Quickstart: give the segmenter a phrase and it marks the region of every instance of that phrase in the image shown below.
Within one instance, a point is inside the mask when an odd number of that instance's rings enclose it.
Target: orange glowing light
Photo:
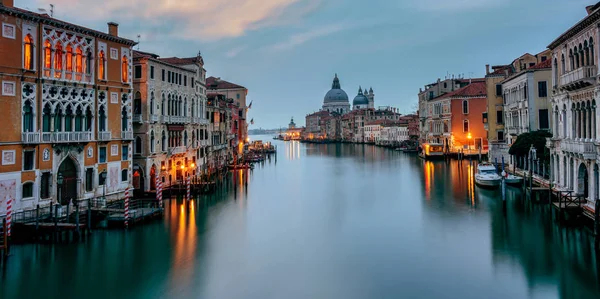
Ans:
[[[468,133],[467,135],[467,139],[472,139],[472,137],[471,133]]]
[[[195,168],[195,163],[192,163],[191,166],[193,168]]]
[[[183,165],[181,165],[181,169],[184,170],[185,168],[185,166]]]

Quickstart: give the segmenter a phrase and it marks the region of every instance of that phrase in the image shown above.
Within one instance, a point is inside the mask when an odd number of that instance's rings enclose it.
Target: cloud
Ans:
[[[409,2],[408,6],[419,10],[428,11],[456,11],[460,10],[467,11],[472,10],[493,8],[503,6],[509,4],[510,0],[417,0]]]
[[[247,46],[243,45],[241,46],[235,47],[229,50],[225,53],[225,56],[229,58],[233,58],[237,56],[247,48]]]
[[[218,0],[214,1],[202,0],[84,0],[77,1],[68,0],[27,0],[23,3],[30,3],[29,7],[48,7],[51,2],[55,5],[56,18],[74,19],[80,23],[118,21],[126,28],[133,27],[138,28],[142,27],[160,28],[163,32],[159,35],[172,36],[189,40],[215,40],[224,38],[241,36],[249,31],[264,27],[271,27],[279,25],[286,20],[293,19],[299,19],[318,8],[319,0]],[[84,14],[80,12],[95,12]]]
[[[345,27],[340,24],[334,24],[321,27],[305,32],[299,33],[292,35],[286,40],[282,42],[273,45],[268,48],[274,51],[279,51],[288,50],[314,39],[326,36],[342,31]]]

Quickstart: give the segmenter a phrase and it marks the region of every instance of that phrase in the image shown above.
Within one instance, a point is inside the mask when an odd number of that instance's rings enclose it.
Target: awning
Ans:
[[[167,125],[167,129],[170,131],[183,131],[184,129],[184,125]]]

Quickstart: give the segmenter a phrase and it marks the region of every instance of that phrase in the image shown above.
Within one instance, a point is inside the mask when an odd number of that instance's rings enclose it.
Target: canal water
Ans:
[[[582,229],[561,227],[554,223],[548,207],[526,202],[520,189],[507,188],[507,211],[503,212],[500,191],[481,190],[473,184],[473,164],[468,162],[425,162],[413,155],[367,145],[333,144],[306,144],[276,141],[279,154],[250,172],[240,171],[233,173],[228,186],[214,196],[197,199],[187,205],[175,200],[166,203],[166,214],[163,220],[134,228],[127,232],[98,230],[86,243],[61,245],[20,245],[12,247],[12,254],[0,274],[0,298],[351,298],[600,298],[599,268],[591,236]]]

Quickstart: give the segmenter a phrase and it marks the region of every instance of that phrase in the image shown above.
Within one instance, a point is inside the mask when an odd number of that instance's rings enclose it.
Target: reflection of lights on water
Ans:
[[[469,200],[471,201],[471,205],[474,206],[475,204],[474,187],[475,189],[474,178],[474,168],[472,164],[468,164],[467,167],[467,176],[468,180],[467,184]]]
[[[188,287],[192,282],[196,254],[197,240],[197,228],[195,216],[195,200],[185,201],[179,205],[179,213],[177,213],[177,205],[173,205],[171,212],[172,216],[177,217],[177,222],[172,222],[172,225],[176,225],[176,230],[174,242],[174,253],[173,260],[170,272],[171,282],[179,287]]]
[[[430,197],[432,185],[432,181],[434,168],[434,164],[430,161],[425,161],[425,191],[426,199],[428,200],[432,199]]]
[[[300,159],[300,142],[295,140],[293,141],[289,141],[286,145],[286,156],[289,160],[293,160]]]

